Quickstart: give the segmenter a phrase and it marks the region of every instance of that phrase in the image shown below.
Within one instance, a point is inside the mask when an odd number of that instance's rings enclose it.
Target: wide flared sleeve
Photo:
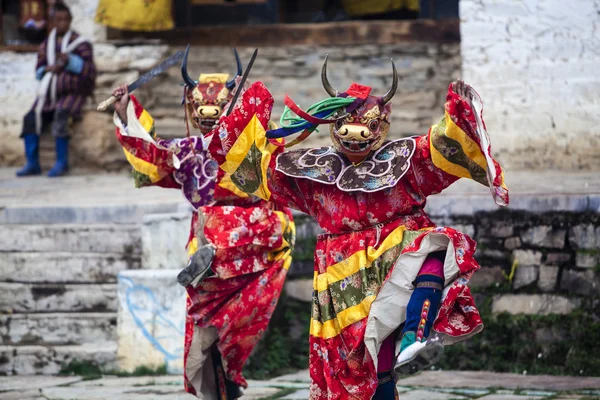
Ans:
[[[508,190],[505,184],[503,171],[500,165],[493,157],[491,153],[491,143],[483,119],[483,104],[480,97],[474,90],[470,89],[471,105],[455,93],[450,85],[445,105],[445,115],[436,125],[432,126],[427,135],[417,139],[417,148],[412,161],[419,188],[425,196],[438,193],[460,178],[468,178],[489,187],[494,201],[501,206],[506,206],[509,202]]]
[[[211,157],[215,160],[237,188],[243,192],[280,205],[306,211],[305,203],[303,194],[294,180],[283,175],[275,169],[276,159],[283,151],[283,139],[269,140],[266,136],[273,105],[273,98],[262,82],[255,82],[241,96],[240,100],[230,115],[222,118],[218,126],[214,129],[213,138],[208,146]]]
[[[133,95],[128,105],[127,112],[128,125],[126,127],[115,112],[114,121],[116,128],[116,135],[122,147],[127,160],[133,168],[133,175],[136,187],[153,186],[181,189],[184,196],[195,209],[211,203],[213,199],[217,168],[216,163],[208,157],[207,144],[202,137],[193,136],[181,139],[160,139],[155,133],[154,120]]]

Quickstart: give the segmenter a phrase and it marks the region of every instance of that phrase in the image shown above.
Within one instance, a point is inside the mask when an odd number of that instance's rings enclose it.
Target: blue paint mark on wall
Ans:
[[[164,355],[165,359],[165,363],[182,358],[183,354],[184,332],[185,321],[174,321],[171,310],[163,306],[158,300],[152,289],[140,284],[136,284],[132,279],[119,276],[119,280],[128,286],[125,292],[124,301],[124,305],[131,315],[136,325],[145,338],[151,343],[153,347]],[[181,345],[173,346],[168,343],[178,343]],[[174,336],[180,339],[173,341]],[[159,331],[161,336],[157,336],[158,332],[154,331]]]

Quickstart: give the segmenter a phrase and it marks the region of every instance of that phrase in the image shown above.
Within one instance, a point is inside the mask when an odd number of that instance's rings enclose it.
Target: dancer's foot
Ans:
[[[437,335],[433,335],[431,338],[424,342],[415,340],[414,342],[403,349],[397,359],[394,369],[398,375],[409,375],[430,367],[439,361],[443,355],[444,347],[443,340]]]
[[[180,285],[186,287],[191,285],[196,286],[201,280],[215,274],[210,268],[215,254],[215,249],[209,245],[204,246],[199,248],[190,258],[188,264],[178,275],[177,279]]]

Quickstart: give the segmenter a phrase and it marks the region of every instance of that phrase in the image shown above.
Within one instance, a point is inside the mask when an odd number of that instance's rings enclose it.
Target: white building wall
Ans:
[[[463,76],[482,96],[485,106],[484,114],[495,152],[508,169],[525,168],[597,169],[600,165],[600,42],[600,0],[460,0],[461,33],[461,49],[463,60]]]

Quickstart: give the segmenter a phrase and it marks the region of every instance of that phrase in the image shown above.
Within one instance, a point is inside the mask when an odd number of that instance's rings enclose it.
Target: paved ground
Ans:
[[[399,381],[398,388],[401,400],[465,400],[469,399],[492,400],[584,400],[600,399],[600,378],[559,377],[553,376],[532,376],[481,372],[429,371]],[[86,380],[81,377],[16,376],[12,377],[0,377],[0,399],[9,400],[164,400],[194,399],[183,392],[181,378],[172,376],[119,378],[107,376],[100,379]],[[267,381],[249,381],[249,386],[242,400],[276,399],[289,400],[306,400],[308,396],[308,371],[301,371],[297,373],[280,377]]]

